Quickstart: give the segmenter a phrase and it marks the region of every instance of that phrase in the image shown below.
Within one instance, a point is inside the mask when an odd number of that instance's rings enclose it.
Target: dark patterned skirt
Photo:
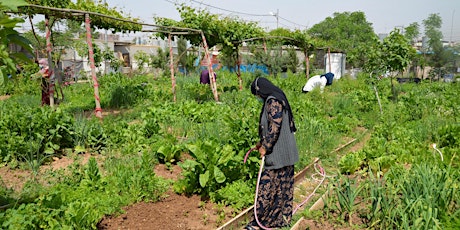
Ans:
[[[43,77],[42,78],[41,86],[42,90],[41,105],[50,105],[50,100],[49,87],[49,83],[47,78]]]
[[[287,166],[279,169],[269,170],[264,169],[261,176],[257,200],[256,209],[258,220],[263,226],[272,228],[289,226],[292,216],[293,208],[294,176],[294,166]],[[254,226],[258,226],[257,222],[253,216],[253,219],[249,225]]]

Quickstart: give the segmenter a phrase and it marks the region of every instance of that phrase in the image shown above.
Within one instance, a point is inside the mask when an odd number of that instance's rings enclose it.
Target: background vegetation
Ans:
[[[325,204],[325,217],[306,211],[300,215],[331,221],[338,225],[346,225],[357,228],[398,229],[456,229],[460,228],[458,151],[460,146],[459,100],[457,94],[460,84],[437,81],[454,67],[455,47],[444,47],[439,42],[440,16],[432,13],[424,22],[426,33],[430,40],[429,46],[418,55],[411,45],[418,32],[418,24],[411,24],[405,35],[396,30],[383,40],[378,40],[362,13],[337,13],[307,31],[274,30],[267,34],[255,24],[223,18],[182,5],[178,7],[182,20],[155,19],[162,26],[179,26],[203,31],[209,45],[221,47],[229,68],[238,62],[238,50],[243,40],[269,35],[278,38],[266,43],[270,52],[262,52],[260,40],[251,44],[254,57],[247,61],[267,65],[270,75],[259,72],[238,74],[219,70],[217,90],[220,100],[216,102],[208,85],[201,85],[196,74],[177,75],[177,100],[173,100],[168,65],[168,52],[161,48],[154,57],[139,53],[133,57],[141,64],[162,69],[163,75],[153,76],[139,68],[139,74],[129,77],[116,72],[99,76],[101,106],[107,113],[101,121],[93,117],[95,102],[91,82],[61,86],[67,98],[57,107],[40,107],[40,82],[35,76],[37,65],[8,51],[7,46],[12,43],[25,47],[32,43],[36,50],[43,50],[43,39],[32,34],[20,35],[13,28],[23,20],[6,12],[50,15],[69,30],[64,33],[56,33],[55,47],[81,48],[82,54],[86,52],[81,42],[69,43],[69,38],[77,32],[81,18],[60,22],[65,16],[53,11],[26,7],[24,1],[0,3],[0,54],[1,94],[9,97],[0,102],[0,163],[4,168],[29,170],[33,174],[21,190],[15,191],[0,180],[0,227],[7,229],[94,229],[103,216],[118,213],[124,206],[141,201],[158,201],[169,187],[179,194],[198,194],[205,200],[231,206],[238,212],[252,204],[259,159],[254,153],[246,166],[242,164],[243,154],[257,142],[257,120],[261,104],[250,94],[249,85],[256,76],[266,76],[285,91],[291,103],[298,127],[296,134],[301,160],[294,166],[298,172],[318,156],[330,175],[334,175],[327,188],[331,195]],[[330,49],[347,52],[353,67],[361,67],[365,71],[354,78],[345,75],[322,93],[315,90],[307,94],[300,93],[306,80],[293,51],[295,47],[307,55],[316,50]],[[90,10],[122,18],[116,11],[103,4],[47,0],[28,2],[48,6]],[[395,80],[409,65],[434,67],[432,76],[418,84],[398,84]],[[152,169],[156,164],[179,165],[184,173],[178,181],[169,181],[156,176]],[[124,31],[139,30],[139,25],[95,17],[96,28],[117,28]],[[367,135],[371,135],[367,143],[360,151],[336,153],[332,151],[352,138],[362,139]],[[72,157],[75,161],[68,169],[43,171],[42,165],[48,165],[56,157]],[[178,62],[183,68],[192,69],[193,54],[189,55],[182,39]],[[200,34],[189,34],[180,38],[188,40],[196,47],[203,46]],[[93,157],[86,163],[81,162],[81,153],[90,153]],[[110,55],[95,48],[100,58],[111,59]],[[358,32],[354,40],[339,39]],[[322,68],[311,68],[311,74],[322,73]],[[23,64],[23,71],[16,73],[18,63]],[[277,47],[286,47],[287,52],[278,52]],[[168,31],[156,35],[166,38]],[[334,30],[328,30],[332,24],[337,24]],[[359,224],[353,220],[356,216],[360,218]],[[289,72],[280,76],[283,69]]]
[[[254,153],[249,159],[249,164],[242,165],[243,154],[256,143],[257,118],[260,105],[250,94],[249,83],[255,76],[243,73],[245,87],[243,91],[235,90],[231,72],[219,72],[219,92],[222,102],[216,105],[209,87],[198,84],[198,76],[178,76],[177,103],[172,102],[169,78],[153,78],[140,75],[131,79],[119,74],[101,77],[101,101],[105,111],[121,111],[118,115],[106,115],[102,123],[88,114],[94,107],[90,83],[79,83],[64,88],[68,99],[56,109],[38,107],[39,94],[19,94],[1,102],[0,153],[5,167],[35,170],[39,176],[32,178],[22,191],[13,191],[3,187],[0,205],[12,205],[0,213],[3,227],[26,226],[34,227],[72,226],[93,229],[102,216],[116,212],[125,205],[141,200],[157,200],[169,184],[179,193],[199,194],[217,203],[221,202],[240,210],[251,205],[259,159]],[[295,167],[301,169],[318,156],[331,174],[356,175],[349,180],[359,180],[359,195],[371,213],[366,218],[368,227],[389,228],[430,226],[435,227],[458,226],[458,191],[459,181],[457,152],[460,147],[458,137],[460,132],[458,118],[459,104],[456,95],[458,84],[424,82],[416,85],[411,84],[397,85],[398,101],[394,102],[389,78],[376,82],[383,105],[383,114],[379,109],[376,97],[364,74],[355,80],[345,78],[337,81],[322,94],[318,90],[307,94],[299,93],[304,81],[302,76],[290,74],[287,78],[266,76],[285,90],[291,102],[299,129],[296,134],[301,160]],[[39,165],[48,163],[52,156],[75,156],[85,152],[91,152],[96,158],[85,165],[76,162],[70,169],[42,174],[38,172]],[[185,170],[182,179],[174,183],[157,178],[152,171],[153,164],[178,164]],[[362,150],[338,156],[330,152],[349,138],[362,138],[365,130],[372,133],[369,142]],[[338,210],[343,213],[356,212],[331,203],[328,210]],[[338,182],[333,185],[340,192],[346,185]],[[442,162],[438,152],[431,147],[434,142],[442,153]],[[44,178],[50,180],[43,186]]]

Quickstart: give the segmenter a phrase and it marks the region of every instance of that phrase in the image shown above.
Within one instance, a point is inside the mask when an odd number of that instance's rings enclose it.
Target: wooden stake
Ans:
[[[219,101],[218,97],[216,80],[214,76],[214,72],[212,66],[212,61],[209,52],[207,44],[206,39],[203,32],[201,32],[202,40],[203,40],[203,44],[205,51],[205,55],[208,61],[208,70],[210,81],[211,88],[214,95],[215,101]]]
[[[88,47],[89,52],[88,53],[90,61],[90,64],[92,77],[94,89],[94,93],[96,106],[95,112],[97,117],[101,119],[102,119],[102,109],[101,109],[99,93],[98,88],[99,87],[96,74],[94,56],[91,33],[90,23],[90,19],[89,14],[85,14],[86,35]]]
[[[171,79],[172,85],[173,101],[176,102],[176,90],[175,92],[176,80],[174,74],[174,68],[173,57],[172,40],[171,33],[169,33],[168,38],[169,42],[170,56],[170,65]]]
[[[45,22],[46,42],[46,47],[48,63],[49,73],[48,71],[49,77],[49,93],[48,91],[50,103],[50,107],[54,107],[54,90],[55,80],[54,67],[53,63],[52,54],[51,35],[51,31],[49,23],[49,16],[45,14]]]

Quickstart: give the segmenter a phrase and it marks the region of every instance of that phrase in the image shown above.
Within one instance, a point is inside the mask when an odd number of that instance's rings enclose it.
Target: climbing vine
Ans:
[[[83,13],[88,11],[91,15],[91,25],[93,28],[110,30],[114,33],[119,32],[133,32],[142,30],[142,25],[140,25],[140,19],[125,15],[115,7],[111,7],[106,3],[102,3],[101,0],[96,1],[90,0],[78,0],[75,2],[68,0],[26,0],[31,5],[27,6],[23,6],[18,9],[18,13],[32,16],[38,14],[46,15],[55,17],[69,19],[83,23],[85,19]],[[62,10],[56,10],[58,9],[64,9]],[[79,13],[75,12],[82,11]]]

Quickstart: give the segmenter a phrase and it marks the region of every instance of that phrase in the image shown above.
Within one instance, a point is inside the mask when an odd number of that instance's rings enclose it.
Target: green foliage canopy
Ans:
[[[410,45],[406,37],[403,35],[397,30],[392,31],[389,36],[384,39],[383,44],[383,55],[382,59],[386,61],[388,71],[397,71],[401,72],[409,65],[411,60],[415,57],[416,52],[414,48]]]
[[[318,43],[331,48],[332,50],[346,52],[347,54],[347,61],[349,61],[352,66],[358,67],[363,65],[363,63],[359,61],[364,59],[365,53],[360,52],[359,47],[366,46],[377,37],[372,28],[372,23],[367,22],[365,14],[358,11],[356,12],[333,13],[333,17],[327,17],[326,19],[310,28],[307,32],[314,38],[319,39]]]
[[[91,12],[91,24],[92,28],[111,30],[113,33],[120,32],[132,32],[139,31],[143,28],[140,24],[140,19],[131,17],[130,15],[125,16],[122,11],[118,11],[116,7],[112,8],[106,3],[101,3],[101,1],[96,2],[92,0],[78,0],[75,2],[68,0],[27,0],[28,3],[37,6],[26,6],[18,8],[18,13],[30,15],[40,14],[62,18],[71,19],[80,22],[84,22],[85,18],[83,12],[76,13],[79,11]],[[58,10],[54,8],[64,9],[62,10]]]
[[[449,61],[454,59],[452,50],[448,50],[443,47],[442,40],[443,36],[441,30],[442,22],[442,18],[437,14],[430,14],[428,18],[423,21],[425,29],[425,34],[428,39],[428,50],[424,50],[431,54],[428,59],[431,66],[435,67],[435,70],[438,74],[441,73],[441,67],[445,66]]]
[[[181,16],[181,21],[177,21],[166,18],[155,18],[156,24],[162,27],[171,27],[169,32],[173,32],[179,28],[189,28],[192,33],[185,35],[179,35],[182,37],[190,41],[192,45],[199,46],[202,44],[202,38],[199,31],[203,31],[208,47],[213,47],[216,45],[220,44],[224,46],[234,47],[235,44],[239,44],[242,40],[255,37],[259,37],[264,35],[264,30],[252,22],[247,22],[233,18],[224,18],[220,19],[218,15],[212,14],[206,10],[198,10],[182,4],[177,8]],[[167,38],[167,33],[161,32],[156,35],[163,38]]]
[[[360,48],[361,52],[367,52],[366,58],[362,60],[364,64],[363,67],[366,72],[372,73],[383,74],[388,71],[390,72],[397,71],[402,72],[410,63],[412,59],[416,56],[416,52],[414,48],[410,45],[406,37],[400,33],[401,32],[397,29],[392,31],[389,36],[384,39],[383,42],[377,39],[372,40],[372,42],[365,49],[361,49]]]
[[[297,30],[291,31],[283,28],[279,28],[269,32],[269,36],[276,36],[273,38],[277,40],[280,42],[284,45],[293,46],[297,47],[302,50],[305,54],[309,52],[314,50],[315,46],[315,42],[313,38],[311,38],[311,37],[306,30],[302,31],[303,30]]]

